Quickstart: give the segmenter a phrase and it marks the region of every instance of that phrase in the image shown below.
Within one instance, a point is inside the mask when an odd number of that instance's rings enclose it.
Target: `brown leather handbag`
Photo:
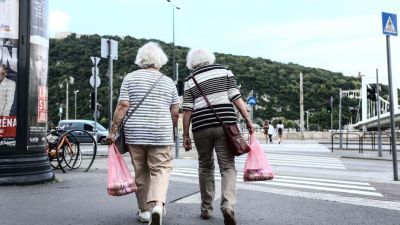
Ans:
[[[243,154],[247,153],[250,151],[250,147],[242,136],[239,129],[238,125],[236,123],[232,124],[225,124],[223,121],[216,112],[209,101],[207,97],[204,93],[202,89],[195,79],[192,75],[192,79],[205,100],[218,119],[221,123],[224,129],[227,142],[227,143],[231,150],[234,155],[239,156]]]

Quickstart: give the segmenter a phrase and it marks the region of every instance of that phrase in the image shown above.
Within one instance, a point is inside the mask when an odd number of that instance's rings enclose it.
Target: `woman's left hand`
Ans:
[[[114,143],[115,138],[116,134],[114,133],[110,133],[106,138],[105,143],[109,145],[110,144]]]
[[[252,123],[249,119],[247,122],[246,120],[246,125],[248,130],[250,134],[253,134],[254,132],[254,128]]]

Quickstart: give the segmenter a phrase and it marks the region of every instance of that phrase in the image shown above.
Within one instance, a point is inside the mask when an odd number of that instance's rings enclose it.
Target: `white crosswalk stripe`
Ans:
[[[342,162],[337,158],[321,156],[303,155],[299,155],[279,153],[266,153],[266,156],[273,167],[274,165],[281,166],[292,166],[296,167],[315,168],[331,169],[342,170],[346,169]],[[243,155],[235,158],[236,163],[244,163],[247,156]]]
[[[247,182],[243,182],[243,172],[238,172],[237,179],[238,182],[242,182],[247,184],[264,186],[265,187],[277,186],[289,188],[312,190],[326,192],[342,193],[349,194],[353,194],[363,196],[369,196],[382,197],[382,194],[378,193],[375,188],[368,183],[364,182],[349,181],[341,180],[325,179],[317,178],[299,177],[280,175],[276,175],[274,179],[270,181]],[[193,179],[198,179],[198,171],[196,168],[176,167],[171,172],[172,177],[183,177]],[[216,180],[221,180],[221,176],[218,170],[216,170],[214,175]]]

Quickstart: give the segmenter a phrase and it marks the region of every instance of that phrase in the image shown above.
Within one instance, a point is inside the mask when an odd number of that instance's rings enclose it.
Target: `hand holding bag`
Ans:
[[[250,152],[250,148],[241,134],[238,126],[236,123],[232,124],[225,124],[223,121],[216,112],[209,101],[207,97],[204,93],[201,87],[197,82],[194,77],[192,75],[192,79],[205,100],[218,119],[221,123],[225,132],[226,140],[227,138],[227,143],[230,148],[235,156],[239,156],[243,154]]]
[[[157,79],[146,93],[144,96],[135,107],[129,114],[121,124],[119,129],[116,135],[114,143],[115,143],[120,154],[123,154],[127,152],[128,150],[126,146],[125,141],[124,126],[126,122],[138,108],[143,102],[153,89],[158,82],[163,76],[163,74],[161,74]]]
[[[115,144],[109,145],[108,160],[108,174],[107,193],[112,196],[120,196],[132,193],[137,191],[137,187],[131,174],[121,154],[119,154],[117,148]]]
[[[244,181],[260,181],[269,180],[273,179],[274,175],[272,168],[269,162],[266,157],[261,145],[257,139],[256,139],[254,134],[250,134],[250,151],[247,156],[244,168],[244,175],[243,177]]]
[[[126,153],[128,151],[125,142],[125,136],[123,127],[121,127],[117,133],[114,142],[117,148],[119,153],[122,154]]]

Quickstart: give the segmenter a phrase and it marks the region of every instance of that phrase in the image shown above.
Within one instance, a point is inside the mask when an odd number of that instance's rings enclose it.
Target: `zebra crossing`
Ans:
[[[270,153],[266,153],[266,157],[267,157],[272,166],[284,166],[299,167],[310,168],[329,169],[344,170],[346,169],[343,163],[337,158],[323,156],[301,155],[292,154],[276,153],[272,153],[268,152]],[[236,157],[236,163],[244,163],[246,159],[246,155]]]
[[[331,192],[336,193],[356,195],[361,196],[378,197],[382,197],[383,195],[376,191],[376,189],[367,182],[361,182],[331,179],[316,178],[295,176],[280,175],[276,175],[273,180],[268,181],[246,182],[243,181],[243,172],[238,171],[237,178],[237,182],[244,184],[261,186],[266,188],[273,187],[277,187],[295,189],[299,189],[311,191]],[[197,168],[179,167],[174,167],[171,173],[171,180],[183,182],[185,181],[178,178],[185,178],[191,180],[198,180],[198,172]],[[221,177],[220,172],[216,169],[214,176],[216,181],[220,181]]]

